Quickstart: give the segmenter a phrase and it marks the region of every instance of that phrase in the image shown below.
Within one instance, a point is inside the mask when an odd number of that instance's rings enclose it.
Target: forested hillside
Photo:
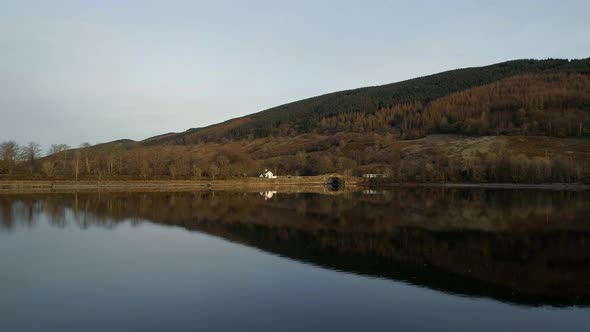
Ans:
[[[318,132],[325,134],[345,131],[354,132],[395,132],[397,136],[403,139],[411,139],[437,133],[441,134],[450,133],[474,136],[491,135],[541,135],[561,137],[590,135],[590,75],[558,73],[560,74],[530,74],[516,76],[489,84],[455,93],[426,103],[417,101],[384,108],[374,113],[369,114],[362,112],[343,113],[322,118],[317,126]]]
[[[517,183],[572,182],[590,183],[590,59],[582,60],[518,60],[485,67],[457,70],[384,86],[339,92],[289,104],[206,128],[162,135],[139,142],[123,140],[91,146],[87,143],[74,150],[64,144],[54,144],[48,157],[42,158],[38,144],[32,142],[23,147],[9,140],[0,144],[0,179],[74,179],[78,180],[135,179],[185,179],[255,176],[266,167],[281,175],[315,175],[335,172],[353,175],[378,172],[387,176],[389,182],[513,182]]]
[[[436,99],[450,94],[504,79],[512,76],[530,73],[571,73],[590,74],[590,58],[581,60],[563,60],[559,59],[539,60],[515,60],[483,67],[459,69],[381,86],[363,88],[332,93],[279,106],[241,118],[204,128],[190,129],[183,133],[163,135],[146,140],[145,144],[192,144],[198,142],[225,139],[237,139],[276,136],[291,136],[314,131],[322,118],[349,113],[373,113],[383,109],[416,102],[427,104]]]

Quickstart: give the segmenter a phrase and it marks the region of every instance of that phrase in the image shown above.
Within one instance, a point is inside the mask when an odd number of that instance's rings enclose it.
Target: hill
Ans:
[[[590,58],[579,60],[550,59],[546,60],[515,60],[482,67],[459,69],[385,85],[337,92],[311,98],[279,106],[250,115],[203,128],[190,129],[182,133],[168,134],[147,139],[142,143],[151,145],[160,144],[191,144],[201,141],[206,142],[211,140],[252,138],[285,135],[293,136],[314,131],[321,119],[348,113],[374,113],[385,108],[417,102],[425,104],[444,96],[518,75],[538,73],[571,73],[590,74]]]
[[[517,60],[484,67],[461,69],[387,85],[333,93],[288,104],[205,128],[191,129],[182,133],[168,133],[141,141],[121,140],[85,148],[62,151],[45,159],[24,158],[17,162],[9,160],[0,162],[0,178],[81,179],[91,180],[228,178],[258,175],[262,168],[270,168],[278,175],[316,175],[330,173],[357,175],[368,173],[384,174],[388,182],[510,182],[514,183],[577,182],[590,183],[590,58],[582,60]]]

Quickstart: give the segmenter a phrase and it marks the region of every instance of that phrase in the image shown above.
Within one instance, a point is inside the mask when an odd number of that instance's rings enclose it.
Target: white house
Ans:
[[[273,179],[278,177],[272,173],[272,172],[267,169],[265,169],[263,173],[258,177],[263,178],[268,178]]]

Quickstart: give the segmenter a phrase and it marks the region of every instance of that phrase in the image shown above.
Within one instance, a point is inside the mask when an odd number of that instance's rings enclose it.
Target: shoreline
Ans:
[[[346,191],[360,189],[360,183],[362,179],[334,174],[330,175],[303,177],[282,177],[274,179],[256,178],[240,178],[220,180],[145,180],[79,181],[58,180],[54,181],[36,180],[10,180],[0,181],[0,193],[11,192],[45,192],[87,190],[131,190],[135,191],[148,190],[169,191],[204,190],[268,191],[280,191],[301,192],[308,190],[317,191],[321,189],[328,190],[326,184],[331,177],[338,177],[346,180]]]
[[[372,184],[361,178],[331,174],[330,175],[303,177],[282,177],[274,179],[254,178],[242,178],[219,180],[148,180],[76,181],[58,180],[54,181],[34,180],[10,180],[0,181],[0,193],[13,192],[53,192],[58,191],[125,190],[142,191],[140,190],[175,191],[199,190],[260,191],[312,192],[325,191],[331,191],[325,186],[330,177],[339,177],[345,180],[345,185],[343,190],[348,192],[374,188],[382,189],[395,188],[429,187],[434,188],[467,188],[502,189],[528,189],[577,191],[590,190],[590,185],[582,184],[554,183],[532,184],[504,183],[394,183]]]
[[[560,190],[575,191],[590,190],[590,185],[577,183],[550,183],[530,184],[522,183],[524,184],[514,183],[392,183],[390,184],[381,184],[374,186],[379,188],[406,187],[427,187],[450,188],[473,188],[496,189],[527,189],[550,190]]]

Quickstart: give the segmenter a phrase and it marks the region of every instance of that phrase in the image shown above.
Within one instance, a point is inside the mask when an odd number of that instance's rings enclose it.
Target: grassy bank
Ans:
[[[256,178],[252,177],[217,180],[157,180],[99,181],[28,181],[24,180],[0,181],[0,192],[15,191],[51,191],[74,190],[117,189],[148,190],[183,190],[206,189],[257,191],[269,190],[292,191],[304,191],[308,189],[324,188],[329,178],[336,176],[345,180],[346,187],[353,188],[360,186],[363,178],[336,175],[279,177],[275,179]]]

